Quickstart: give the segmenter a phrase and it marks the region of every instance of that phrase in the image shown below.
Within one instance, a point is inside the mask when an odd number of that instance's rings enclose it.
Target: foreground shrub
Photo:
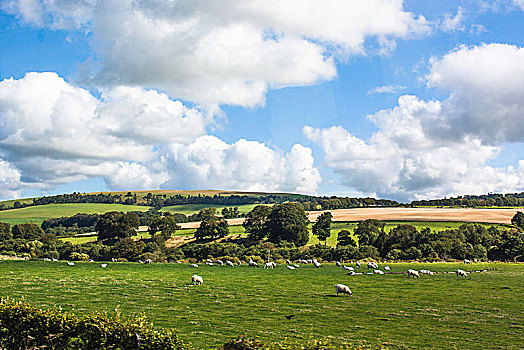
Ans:
[[[15,301],[11,299],[0,299],[0,349],[25,349],[48,348],[57,350],[64,349],[141,349],[145,350],[182,349],[190,349],[184,345],[172,330],[155,330],[152,324],[144,317],[122,318],[118,312],[113,315],[101,313],[79,316],[65,313],[58,309],[43,310],[22,301]]]
[[[227,342],[220,350],[294,350],[355,350],[370,349],[367,347],[348,345],[335,345],[327,340],[310,340],[305,343],[299,344],[289,344],[284,342],[270,343],[265,343],[257,339],[251,339],[241,336]],[[377,349],[386,349],[381,347]]]

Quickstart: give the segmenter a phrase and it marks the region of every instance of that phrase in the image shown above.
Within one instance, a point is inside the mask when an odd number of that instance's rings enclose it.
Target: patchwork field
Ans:
[[[393,348],[444,349],[524,349],[524,311],[522,300],[524,289],[524,265],[518,264],[390,264],[392,271],[405,271],[409,268],[451,271],[461,268],[473,269],[496,268],[494,272],[472,273],[466,279],[450,274],[423,275],[419,280],[408,279],[405,274],[348,276],[343,269],[330,264],[317,269],[308,264],[292,271],[281,265],[273,270],[243,266],[232,268],[213,266],[202,266],[196,269],[184,264],[164,264],[110,263],[106,269],[100,268],[98,263],[78,263],[74,266],[67,266],[65,262],[1,261],[0,266],[0,296],[25,299],[43,307],[60,306],[67,311],[83,312],[120,309],[124,314],[145,313],[157,326],[177,329],[183,339],[205,349],[216,348],[228,338],[236,336],[240,333],[267,341],[287,339],[290,343],[310,338],[328,338],[339,344],[350,343]],[[334,283],[346,283],[353,291],[353,297],[335,297]],[[204,277],[204,284],[200,286],[189,286],[190,276],[195,273]],[[296,315],[290,320],[285,319],[285,315]]]
[[[78,213],[97,214],[102,214],[111,211],[147,211],[150,207],[141,206],[118,204],[81,203],[69,203],[67,204],[51,204],[40,206],[36,206],[0,211],[0,222],[6,222],[11,224],[28,223],[34,223],[41,224],[43,220],[48,219],[74,215]]]

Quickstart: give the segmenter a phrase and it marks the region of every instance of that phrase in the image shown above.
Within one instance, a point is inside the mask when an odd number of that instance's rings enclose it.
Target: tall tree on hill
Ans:
[[[247,214],[243,226],[248,235],[249,239],[258,240],[265,238],[267,236],[267,232],[264,229],[265,222],[267,221],[268,216],[271,212],[271,207],[264,205],[257,205]]]
[[[357,227],[354,231],[355,235],[358,239],[359,246],[366,246],[364,245],[374,246],[376,241],[380,235],[384,235],[385,233],[384,231],[385,223],[375,219],[367,219],[369,220],[362,221],[358,223]]]
[[[277,243],[284,241],[291,242],[298,246],[302,246],[307,244],[309,237],[307,226],[309,222],[304,209],[301,205],[291,202],[287,202],[273,207],[264,226],[264,230],[268,231],[268,237],[270,242]]]
[[[512,223],[521,229],[524,230],[524,213],[518,211],[514,216],[511,221]]]
[[[8,223],[0,222],[0,240],[7,240],[12,238],[11,229],[11,225]]]
[[[14,225],[11,232],[13,238],[17,238],[31,240],[37,240],[45,234],[41,227],[36,224],[32,223],[26,223],[24,224],[20,224]]]
[[[140,224],[140,220],[137,214],[133,212],[124,213],[118,212],[107,212],[99,217],[95,228],[98,233],[98,241],[105,241],[126,238],[136,235],[136,229]]]
[[[312,229],[313,235],[317,236],[320,241],[324,241],[327,246],[327,240],[331,235],[331,228],[332,216],[331,212],[325,212],[319,216]]]
[[[229,234],[229,226],[226,220],[222,217],[217,217],[215,208],[207,208],[200,211],[199,214],[201,221],[200,225],[197,229],[194,235],[196,239],[202,239],[208,237],[213,238],[217,238],[224,237]]]

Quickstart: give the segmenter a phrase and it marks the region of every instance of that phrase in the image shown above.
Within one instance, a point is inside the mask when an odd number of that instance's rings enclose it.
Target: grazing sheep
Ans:
[[[383,274],[385,273],[383,271],[376,269],[374,269],[373,273],[376,274],[384,275]]]
[[[459,268],[456,272],[457,277],[461,276],[466,278],[467,276],[467,275],[466,271],[460,269]]]
[[[191,264],[190,267],[193,267],[198,268],[199,267],[198,264]]]
[[[464,259],[464,264],[471,264],[471,261],[468,259]]]
[[[104,263],[99,266],[102,268],[106,268],[107,267],[107,263]]]
[[[338,297],[339,293],[341,293],[346,294],[350,296],[352,295],[352,292],[349,287],[343,284],[336,284],[335,287],[337,295]]]
[[[198,284],[199,285],[203,284],[203,278],[201,276],[197,275],[193,275],[191,278],[191,283],[194,285]]]
[[[214,264],[211,262],[206,261],[205,264],[209,266],[213,266]]]
[[[390,271],[390,268],[387,264],[384,268],[384,270],[389,271]]]
[[[250,260],[248,264],[250,267],[258,267],[258,264],[252,260]]]
[[[338,261],[336,261],[336,266],[339,267],[341,266],[341,263]]]
[[[360,268],[361,266],[360,262],[358,260],[356,263],[356,267]]]
[[[296,268],[299,268],[299,265],[297,264],[292,265]]]
[[[92,259],[90,259],[89,262],[94,262],[94,260]]]
[[[286,260],[286,264],[291,265],[291,261],[290,260]]]
[[[238,265],[242,265],[242,264],[241,260],[238,260],[237,263]]]
[[[275,267],[273,262],[269,262],[265,263],[263,268],[266,269],[266,268],[270,269],[269,268],[273,269]]]
[[[378,269],[378,264],[375,262],[368,262],[367,264],[367,268]]]
[[[182,264],[184,262],[180,261],[177,261],[178,264]]]
[[[317,261],[315,259],[314,264],[314,265],[316,268],[320,268],[321,266],[321,264]]]
[[[351,271],[347,274],[352,276],[355,275],[363,275],[363,273],[361,272],[358,273],[354,271]]]
[[[408,276],[408,278],[412,276],[414,277],[412,278],[420,278],[419,272],[415,270],[411,269],[410,268],[407,272]]]
[[[351,271],[354,271],[354,268],[353,267],[349,267],[344,265],[343,268],[343,269]]]
[[[288,264],[287,269],[294,270],[295,270],[295,267],[293,266],[289,266]]]
[[[72,266],[76,265],[75,264],[74,262],[67,262],[67,265]]]
[[[146,259],[145,262],[147,264],[151,264],[152,262],[152,260],[150,259]]]
[[[226,265],[232,267],[234,267],[235,266],[233,262],[229,261],[226,261]]]
[[[420,270],[420,273],[429,275],[433,275],[434,274],[433,272],[429,270],[423,269],[424,270]]]
[[[119,260],[116,258],[112,258],[112,262],[116,262]]]
[[[222,260],[217,260],[216,263],[221,266],[225,265],[224,264]]]

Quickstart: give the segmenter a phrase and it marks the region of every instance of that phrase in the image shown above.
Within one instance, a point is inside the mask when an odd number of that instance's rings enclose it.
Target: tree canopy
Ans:
[[[202,209],[199,213],[201,220],[200,226],[197,229],[194,235],[196,239],[202,239],[207,237],[214,238],[218,238],[223,237],[229,234],[229,226],[226,220],[222,217],[217,217],[215,208],[205,208],[207,209]]]
[[[258,240],[265,238],[267,236],[267,232],[264,230],[264,226],[271,211],[271,207],[264,205],[257,205],[247,214],[243,226],[248,234],[249,239]]]
[[[137,214],[133,212],[124,213],[112,211],[114,212],[108,212],[100,216],[95,227],[95,228],[98,233],[98,240],[103,241],[116,239],[127,238],[136,235],[136,229],[140,224],[140,220]]]
[[[327,246],[327,240],[331,235],[331,228],[332,216],[331,212],[323,212],[317,219],[317,220],[313,226],[312,231],[313,235],[317,236],[320,241],[324,241]]]
[[[307,244],[309,237],[307,226],[309,222],[304,209],[301,205],[291,202],[285,203],[273,206],[271,211],[263,228],[267,231],[269,241],[275,243],[279,243],[282,241],[292,242],[297,246],[302,246]]]

